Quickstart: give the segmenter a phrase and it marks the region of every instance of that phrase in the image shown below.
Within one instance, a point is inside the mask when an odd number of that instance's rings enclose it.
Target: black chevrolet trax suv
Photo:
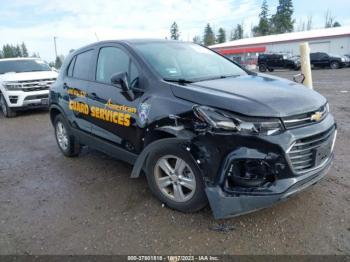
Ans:
[[[72,52],[65,60],[57,80],[50,89],[50,115],[58,145],[64,155],[70,157],[77,156],[82,146],[91,147],[133,164],[132,178],[145,174],[152,193],[168,207],[185,212],[193,212],[201,209],[209,203],[216,219],[245,213],[269,206],[298,192],[316,183],[327,173],[333,158],[333,148],[336,135],[336,125],[325,98],[316,92],[301,85],[284,79],[250,72],[207,48],[191,43],[163,40],[127,40],[99,42]]]

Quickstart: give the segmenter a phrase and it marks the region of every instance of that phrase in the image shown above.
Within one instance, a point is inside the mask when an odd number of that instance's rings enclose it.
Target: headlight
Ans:
[[[341,59],[342,62],[345,62],[346,60],[343,56]]]
[[[196,116],[201,120],[207,123],[211,127],[216,130],[229,131],[235,131],[239,132],[243,134],[258,135],[274,135],[280,133],[283,129],[282,125],[279,119],[273,118],[254,118],[238,116],[233,114],[212,108],[204,106],[194,106],[193,109]]]
[[[6,89],[10,91],[13,91],[22,90],[22,84],[20,84],[16,82],[7,82],[3,84],[5,88]]]

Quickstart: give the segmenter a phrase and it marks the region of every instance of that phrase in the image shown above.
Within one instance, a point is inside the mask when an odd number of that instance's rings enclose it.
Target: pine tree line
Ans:
[[[21,45],[17,44],[18,45],[7,44],[3,45],[2,49],[0,51],[0,58],[8,58],[23,57],[27,57],[29,56],[27,47],[26,46],[24,42]]]
[[[270,16],[267,0],[263,0],[258,24],[251,29],[251,34],[254,36],[262,36],[274,34],[281,34],[296,31],[312,30],[312,16],[308,16],[307,21],[300,21],[297,27],[295,29],[295,19],[293,19],[294,8],[292,0],[279,0],[275,13]],[[226,31],[221,26],[215,35],[215,31],[209,23],[204,27],[203,37],[197,35],[193,38],[192,42],[209,46],[219,43],[223,43],[229,40],[231,41],[241,39],[247,37],[249,33],[244,32],[244,26],[243,22],[241,24],[237,24],[231,31],[228,38]],[[335,21],[335,18],[328,9],[325,16],[325,28],[341,26],[339,22]],[[170,31],[171,39],[176,40],[180,39],[180,33],[179,28],[176,22],[171,25]]]

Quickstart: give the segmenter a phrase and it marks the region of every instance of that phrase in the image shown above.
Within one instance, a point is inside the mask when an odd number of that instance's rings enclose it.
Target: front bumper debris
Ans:
[[[333,149],[336,138],[337,128],[333,118],[330,114],[322,122],[304,127],[289,130],[279,135],[264,138],[220,136],[205,137],[200,143],[208,142],[205,146],[208,150],[201,155],[201,161],[206,183],[206,192],[214,217],[218,219],[237,216],[271,206],[275,203],[284,200],[318,182],[328,171],[334,158]]]
[[[333,154],[324,166],[320,170],[316,170],[305,175],[293,178],[289,178],[280,180],[277,183],[283,184],[284,188],[286,185],[288,189],[281,193],[255,194],[229,194],[223,191],[220,186],[207,186],[206,193],[215,218],[218,219],[232,217],[248,213],[271,206],[276,203],[287,199],[293,195],[315,184],[326,175],[331,165],[333,158]]]

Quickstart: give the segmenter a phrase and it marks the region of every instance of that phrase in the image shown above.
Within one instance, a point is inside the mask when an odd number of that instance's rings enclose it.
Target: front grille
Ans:
[[[323,165],[330,156],[334,138],[335,134],[335,127],[333,127],[319,134],[296,140],[292,147],[288,152],[288,156],[291,162],[293,169],[296,173],[304,173],[312,169],[317,168]]]
[[[35,91],[48,90],[53,83],[54,83],[56,79],[54,78],[51,78],[47,79],[31,80],[21,81],[17,82],[22,85],[22,90],[25,92]]]
[[[28,96],[23,100],[29,100],[44,99],[49,97],[49,96],[48,94],[44,94],[42,95],[36,95]]]
[[[294,116],[282,118],[284,124],[287,130],[288,129],[297,128],[316,123],[321,121],[327,116],[328,112],[328,107],[329,106],[325,105],[318,109],[318,110]],[[317,121],[311,117],[317,113],[317,112],[321,114],[321,118]]]

